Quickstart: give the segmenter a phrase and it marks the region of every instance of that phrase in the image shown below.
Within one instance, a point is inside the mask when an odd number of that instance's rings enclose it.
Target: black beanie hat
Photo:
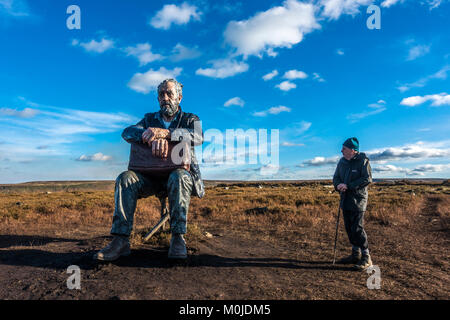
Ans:
[[[359,152],[359,142],[357,138],[355,137],[351,137],[353,138],[349,138],[342,144],[345,146],[351,149],[354,149],[355,151]]]

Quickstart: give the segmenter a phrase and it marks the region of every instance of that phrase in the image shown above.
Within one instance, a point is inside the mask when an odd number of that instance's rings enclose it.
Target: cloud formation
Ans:
[[[402,105],[408,106],[409,107],[413,107],[422,104],[426,102],[431,101],[431,106],[440,107],[438,106],[450,105],[450,95],[446,93],[439,93],[441,94],[436,94],[421,96],[412,96],[407,98],[401,99],[403,100],[399,103]]]
[[[390,165],[376,166],[372,168],[372,171],[378,173],[385,174],[400,173],[405,174],[411,176],[422,176],[426,173],[430,173],[441,172],[445,170],[450,169],[450,164],[424,164],[411,169]]]
[[[432,80],[436,79],[441,80],[446,80],[447,78],[447,74],[450,70],[450,65],[446,65],[443,67],[435,73],[424,77],[416,81],[411,83],[407,83],[399,86],[398,89],[399,91],[404,92],[416,87],[422,87],[426,86],[429,81]]]
[[[408,55],[407,57],[407,61],[411,61],[423,56],[429,53],[430,51],[430,46],[428,45],[417,45],[409,49]]]
[[[289,81],[284,81],[274,87],[276,87],[283,91],[288,91],[297,87],[297,85],[296,84]]]
[[[5,108],[0,108],[0,114],[2,114],[8,116],[23,118],[31,118],[38,114],[39,112],[40,111],[35,109],[29,108],[24,108],[24,109],[20,111],[15,109]]]
[[[278,71],[277,70],[273,70],[273,71],[267,74],[266,74],[262,77],[264,81],[266,81],[270,80],[276,76],[278,75]]]
[[[109,39],[103,38],[99,41],[97,41],[93,39],[89,42],[80,42],[80,41],[76,39],[72,40],[72,46],[79,46],[85,49],[87,52],[102,53],[113,48],[114,48],[114,41]]]
[[[371,0],[320,0],[319,3],[323,8],[322,9],[321,15],[330,19],[335,20],[339,18],[343,14],[355,15],[359,13],[359,6],[366,6],[374,2]]]
[[[199,12],[197,7],[186,2],[184,2],[179,6],[172,4],[164,5],[162,9],[158,11],[154,17],[150,20],[150,24],[155,28],[159,29],[168,30],[172,24],[177,25],[184,25],[188,23],[192,20],[199,21],[201,16],[201,12]]]
[[[318,156],[320,157],[315,157],[312,159],[304,161],[299,165],[297,166],[302,167],[318,167],[330,165],[336,165],[340,158],[337,156],[328,158],[322,157]]]
[[[123,49],[127,54],[127,56],[131,56],[135,57],[139,60],[140,66],[143,66],[149,63],[154,61],[163,59],[164,57],[162,55],[153,53],[151,51],[151,45],[148,43],[141,43],[143,44],[138,44],[134,47],[130,46]]]
[[[236,105],[242,107],[244,106],[245,102],[239,97],[235,97],[226,101],[224,104],[225,107],[228,107],[232,105]]]
[[[29,17],[30,13],[28,5],[26,1],[24,0],[0,0],[0,14],[4,14],[8,16],[16,18],[25,17]]]
[[[314,15],[316,8],[312,3],[304,3],[294,0],[285,0],[282,6],[277,6],[265,11],[257,13],[252,17],[246,20],[234,21],[229,22],[224,32],[225,42],[236,50],[236,54],[241,55],[245,58],[251,55],[262,56],[264,53],[270,56],[277,56],[273,49],[280,48],[290,48],[303,40],[304,35],[320,28]]]
[[[393,160],[421,159],[434,158],[442,158],[450,155],[450,149],[442,149],[424,146],[422,143],[415,143],[417,144],[408,145],[400,147],[392,147],[381,149],[368,151],[366,154],[370,160],[375,162]]]
[[[200,68],[196,70],[196,74],[208,77],[217,78],[221,79],[233,76],[240,73],[246,72],[249,68],[248,64],[242,62],[238,62],[234,60],[226,59],[222,59],[220,60],[216,60],[212,61],[212,67],[208,68]]]
[[[299,70],[295,70],[294,68],[294,70],[290,70],[285,72],[283,76],[283,78],[291,80],[300,79],[305,79],[309,76],[304,72]]]
[[[450,156],[450,148],[448,148],[448,142],[445,141],[440,143],[432,143],[416,142],[418,143],[397,147],[390,147],[372,150],[365,152],[366,156],[370,159],[371,162],[378,163],[383,163],[387,161],[397,161],[414,160],[416,161],[434,158],[444,158]],[[304,161],[300,166],[302,167],[309,166],[323,166],[335,164],[339,161],[340,156],[336,156],[327,158],[318,156],[312,159]],[[387,168],[388,171],[389,166],[379,167],[380,168]]]
[[[356,113],[350,114],[347,117],[348,120],[353,123],[370,116],[378,114],[385,111],[387,109],[385,106],[386,102],[384,100],[380,100],[376,103],[372,103],[367,106],[373,110],[369,111],[365,111],[360,113]]]
[[[164,80],[170,78],[176,78],[181,74],[182,68],[174,68],[173,70],[169,70],[163,67],[160,67],[159,70],[155,70],[151,69],[144,73],[138,73],[134,74],[131,80],[129,81],[128,86],[131,89],[140,93],[147,94],[151,91],[156,90],[158,85]]]
[[[79,161],[83,161],[87,162],[96,161],[107,161],[112,159],[112,157],[110,156],[105,155],[101,153],[97,153],[93,155],[82,155],[78,158],[74,160]]]
[[[282,112],[290,112],[291,110],[291,109],[285,106],[278,106],[276,107],[272,107],[267,110],[259,112],[254,112],[253,115],[259,117],[264,117],[270,114],[278,114]]]
[[[172,51],[172,55],[170,57],[171,60],[175,62],[186,60],[194,59],[200,57],[202,54],[196,47],[192,48],[187,47],[181,44],[182,43],[177,43],[175,47],[174,47]]]

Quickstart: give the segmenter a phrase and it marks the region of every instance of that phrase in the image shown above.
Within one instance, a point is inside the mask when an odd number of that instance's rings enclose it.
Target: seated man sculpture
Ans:
[[[129,170],[121,173],[116,180],[115,187],[115,204],[111,232],[113,236],[112,242],[94,255],[94,259],[106,261],[112,261],[131,253],[129,239],[133,226],[133,219],[138,199],[166,192],[169,203],[171,239],[168,255],[169,259],[187,259],[186,243],[184,237],[187,227],[187,218],[191,194],[202,198],[205,192],[198,164],[195,155],[194,146],[203,144],[203,134],[199,117],[194,114],[182,112],[180,104],[182,97],[182,85],[174,79],[166,79],[158,87],[158,99],[160,107],[160,111],[145,114],[144,118],[135,125],[130,126],[123,131],[122,136],[127,142],[134,144],[148,145],[151,149],[152,155],[163,159],[171,156],[169,152],[169,144],[180,143],[187,143],[189,158],[189,170],[178,168],[172,171],[165,176],[154,175],[133,170]]]

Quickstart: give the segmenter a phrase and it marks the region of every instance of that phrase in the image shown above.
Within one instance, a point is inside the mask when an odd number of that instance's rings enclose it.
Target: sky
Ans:
[[[196,149],[203,178],[219,180],[277,180],[330,179],[333,175],[343,142],[350,137],[358,137],[361,149],[370,159],[374,178],[450,178],[450,49],[450,0],[312,0],[209,1],[201,0],[171,1],[38,0],[0,0],[0,183],[66,180],[112,180],[127,169],[130,145],[121,138],[122,129],[141,120],[145,113],[159,111],[155,88],[165,78],[175,78],[183,84],[182,110],[200,116],[205,134],[205,143]],[[76,5],[80,11],[72,11],[70,5]],[[257,137],[256,144],[246,138]]]

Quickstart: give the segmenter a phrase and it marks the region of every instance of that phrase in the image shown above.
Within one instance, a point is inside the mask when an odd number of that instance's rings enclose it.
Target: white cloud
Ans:
[[[411,88],[418,87],[424,87],[431,80],[437,79],[439,80],[443,80],[447,79],[447,74],[450,70],[450,65],[443,66],[440,70],[435,73],[422,78],[412,83],[410,83],[404,84],[398,87],[399,91],[404,92],[410,90]]]
[[[296,131],[298,134],[303,133],[309,129],[313,123],[305,121],[302,121],[296,124],[296,127],[297,125]]]
[[[412,144],[400,147],[390,147],[386,148],[367,151],[366,153],[370,160],[376,162],[393,160],[418,159],[435,158],[439,158],[446,157],[450,155],[450,149],[446,148],[438,148],[430,146],[425,146],[421,143]]]
[[[84,161],[88,162],[93,161],[107,161],[112,159],[112,157],[110,156],[105,155],[101,153],[97,153],[93,155],[84,155],[84,154],[75,160],[78,161]]]
[[[187,2],[184,2],[179,6],[172,4],[164,5],[162,9],[156,13],[156,15],[151,19],[150,23],[154,28],[166,30],[170,28],[172,24],[179,25],[183,25],[188,23],[192,19],[198,21],[200,20],[201,13],[196,6],[188,4]]]
[[[422,96],[414,96],[406,98],[405,98],[399,103],[402,105],[413,107],[424,103],[428,101],[432,101],[431,106],[437,106],[450,105],[450,95],[446,93],[441,93],[439,94],[428,95]]]
[[[233,105],[235,105],[243,107],[245,103],[240,97],[234,97],[225,102],[224,105],[226,107]]]
[[[366,6],[374,2],[373,0],[320,0],[319,3],[323,6],[322,15],[331,19],[337,19],[343,14],[347,14],[354,15],[359,13],[359,6]]]
[[[160,67],[159,70],[155,70],[151,69],[144,73],[138,73],[134,74],[132,78],[127,85],[133,90],[141,93],[148,94],[151,90],[156,90],[158,85],[164,80],[170,78],[175,78],[181,74],[182,68],[174,68],[173,70],[169,70],[163,67]]]
[[[277,70],[273,70],[273,71],[267,74],[262,77],[264,81],[267,81],[272,79],[273,78],[278,75],[278,71]]]
[[[284,142],[280,145],[284,146],[291,147],[306,146],[302,143],[294,143],[288,142]]]
[[[212,61],[212,68],[200,68],[196,70],[196,74],[214,78],[221,78],[219,79],[230,77],[240,73],[246,72],[249,68],[248,64],[242,62],[238,62],[234,60],[226,59],[218,60]]]
[[[310,160],[303,161],[302,164],[298,165],[300,167],[316,167],[330,165],[336,165],[340,158],[338,156],[334,157],[327,158],[318,156],[320,157],[316,157]]]
[[[31,118],[38,114],[39,112],[38,110],[29,108],[25,108],[21,111],[15,109],[5,108],[0,108],[0,114],[6,115],[9,116],[24,118]]]
[[[443,0],[427,0],[425,1],[421,1],[420,4],[425,4],[429,5],[429,9],[431,10],[435,8],[439,7]],[[384,0],[381,4],[382,7],[388,8],[394,5],[405,2],[407,0]]]
[[[297,87],[297,85],[296,84],[289,81],[284,81],[279,84],[274,87],[276,87],[283,91],[288,91]]]
[[[374,115],[378,114],[386,110],[387,109],[383,107],[379,107],[372,111],[360,112],[362,113],[349,114],[346,118],[352,122],[355,122],[364,118]]]
[[[325,82],[325,78],[324,80],[320,75],[320,74],[317,73],[313,73],[313,79],[319,82]]]
[[[435,8],[439,7],[443,0],[429,0],[428,2],[430,6],[430,10],[434,9]]]
[[[384,0],[381,4],[382,7],[386,7],[387,8],[391,6],[404,1],[405,0]]]
[[[274,7],[266,11],[257,13],[252,17],[247,20],[229,22],[224,33],[225,41],[236,49],[237,54],[246,57],[252,55],[261,56],[264,52],[270,56],[276,55],[274,48],[290,48],[294,45],[300,43],[303,39],[304,35],[320,28],[314,15],[316,7],[310,3],[302,3],[295,0],[285,0],[282,6]]]
[[[441,172],[445,170],[450,169],[450,164],[423,164],[425,165],[420,165],[412,169],[400,167],[392,165],[374,166],[376,167],[372,168],[373,172],[376,172],[384,174],[395,173],[401,173],[412,176],[417,175],[423,176],[426,173],[430,173]]]
[[[178,43],[174,48],[172,51],[173,54],[170,58],[171,60],[176,62],[184,60],[194,59],[199,57],[203,54],[196,48],[190,48],[185,46],[180,43]]]
[[[428,45],[417,45],[409,49],[409,52],[407,57],[407,61],[411,61],[423,56],[429,53],[430,51],[430,46]]]
[[[291,80],[298,79],[306,79],[308,76],[305,72],[297,70],[293,69],[295,70],[290,70],[284,73],[283,78]]]
[[[399,173],[404,173],[408,172],[408,169],[403,168],[395,166],[396,165],[384,165],[382,166],[376,166],[372,168],[372,171],[375,172],[380,172],[384,173],[388,172],[390,173],[394,172]]]
[[[264,117],[268,115],[269,114],[278,114],[282,112],[290,112],[291,110],[290,108],[283,106],[278,106],[276,107],[271,107],[270,109],[263,111],[258,112],[254,112],[253,115],[259,117]]]
[[[105,112],[88,111],[48,106],[28,101],[24,98],[20,99],[28,104],[36,106],[38,112],[32,117],[23,117],[23,114],[17,114],[12,117],[0,117],[0,134],[4,143],[0,144],[0,155],[9,158],[15,162],[25,160],[29,160],[30,158],[68,155],[72,153],[70,150],[75,143],[91,139],[91,135],[108,133],[123,130],[123,128],[138,121],[135,117],[126,114],[113,112],[109,111]]]
[[[378,163],[384,163],[387,161],[404,161],[408,160],[417,161],[422,161],[426,159],[437,158],[446,158],[450,156],[449,141],[442,141],[440,142],[419,142],[398,147],[390,147],[375,149],[365,152],[371,162]],[[304,161],[298,167],[304,167],[334,165],[339,161],[340,156],[336,156],[327,158],[319,156],[312,159]],[[384,171],[399,171],[407,172],[408,169],[404,169],[390,165],[376,166],[374,170],[379,172]],[[419,166],[414,171],[426,170],[426,169]]]
[[[82,47],[88,52],[102,53],[110,49],[114,48],[114,42],[115,41],[104,38],[102,38],[101,41],[92,40],[89,42],[80,42],[80,41],[76,39],[72,40],[72,45],[75,46],[80,46]]]
[[[337,49],[336,52],[336,54],[340,55],[344,55],[345,54],[343,50],[341,49]]]
[[[133,56],[137,58],[139,60],[140,66],[143,66],[149,63],[154,61],[163,59],[164,57],[162,55],[153,53],[151,51],[151,45],[148,43],[141,43],[143,44],[138,44],[134,47],[128,47],[123,49],[127,54],[129,56]]]
[[[417,173],[439,172],[443,171],[447,169],[450,169],[450,164],[424,164],[426,165],[421,165],[413,169],[412,172]]]
[[[5,14],[9,16],[17,18],[30,16],[29,8],[27,2],[23,0],[0,0],[0,14]]]

